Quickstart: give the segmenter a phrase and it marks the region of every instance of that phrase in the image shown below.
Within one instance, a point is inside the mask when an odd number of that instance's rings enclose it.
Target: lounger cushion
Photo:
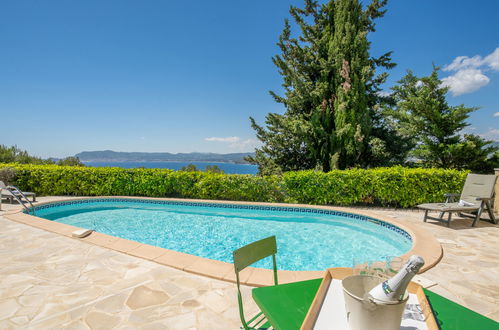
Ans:
[[[433,211],[463,211],[461,212],[472,211],[477,210],[480,206],[480,202],[475,202],[475,206],[465,206],[459,205],[459,203],[458,202],[452,203],[433,203],[423,204],[417,205],[418,208]]]

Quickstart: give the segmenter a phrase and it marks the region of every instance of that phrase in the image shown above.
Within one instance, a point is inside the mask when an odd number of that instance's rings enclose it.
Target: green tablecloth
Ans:
[[[302,323],[321,283],[323,279],[310,280],[275,286],[256,288],[252,290],[253,298],[267,318],[271,325],[277,330],[289,330],[300,329]],[[443,330],[485,330],[492,329],[499,330],[499,323],[470,310],[437,294],[425,289],[424,291],[431,306],[438,324]]]

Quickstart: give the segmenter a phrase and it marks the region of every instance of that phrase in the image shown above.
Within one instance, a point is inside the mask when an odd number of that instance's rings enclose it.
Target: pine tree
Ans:
[[[263,143],[263,147],[256,150],[256,156],[248,160],[259,165],[260,172],[279,170],[281,171],[316,168],[328,171],[333,168],[343,168],[367,165],[374,149],[369,149],[374,137],[371,133],[374,124],[372,118],[375,106],[381,100],[377,94],[380,85],[386,78],[386,74],[376,75],[376,67],[392,68],[389,52],[378,58],[370,58],[369,53],[370,44],[366,35],[374,30],[374,18],[383,17],[386,0],[374,0],[364,10],[358,0],[332,0],[322,6],[312,0],[306,0],[304,8],[291,7],[290,13],[301,33],[297,38],[291,37],[291,27],[287,19],[278,43],[282,53],[272,59],[283,77],[284,97],[270,92],[276,101],[283,104],[287,111],[283,114],[268,114],[266,121],[266,128],[261,127],[251,117],[252,127],[257,131],[257,136]]]
[[[490,145],[491,141],[487,141],[479,136],[470,134],[462,134],[463,129],[469,125],[466,121],[471,113],[479,109],[475,107],[465,107],[464,105],[450,106],[446,99],[449,88],[444,86],[438,76],[438,68],[434,67],[432,73],[425,77],[416,77],[411,70],[392,88],[396,106],[385,112],[397,121],[401,134],[412,137],[415,147],[412,152],[413,156],[420,160],[423,166],[448,168],[467,169],[483,172],[491,171],[498,163],[497,148]]]

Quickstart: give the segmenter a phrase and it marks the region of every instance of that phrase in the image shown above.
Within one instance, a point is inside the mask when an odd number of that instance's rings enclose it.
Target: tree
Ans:
[[[29,164],[46,165],[55,164],[65,166],[85,166],[79,159],[78,157],[68,157],[61,159],[56,162],[52,159],[44,159],[37,157],[29,155],[27,151],[19,149],[17,146],[8,147],[4,145],[0,145],[0,163],[12,163]]]
[[[205,172],[214,173],[219,173],[223,174],[225,172],[217,165],[207,165],[205,168]]]
[[[80,160],[79,158],[74,156],[70,156],[59,160],[57,161],[57,165],[66,166],[85,166]]]
[[[280,174],[286,171],[315,168],[316,163],[311,154],[305,141],[310,130],[309,125],[306,121],[292,116],[271,113],[267,115],[266,122],[267,130],[257,125],[254,119],[250,118],[252,125],[256,132],[257,138],[266,143],[260,148],[255,150],[255,157],[250,156],[245,158],[251,163],[259,165],[259,174],[263,175]]]
[[[494,154],[499,149],[488,145],[493,141],[487,141],[476,135],[468,134],[462,135],[462,130],[469,125],[466,121],[470,113],[479,109],[475,107],[465,107],[464,105],[450,106],[446,99],[449,88],[442,85],[442,81],[438,77],[439,68],[434,67],[432,73],[425,77],[416,77],[411,70],[392,89],[396,105],[384,112],[396,121],[401,134],[412,138],[415,146],[412,152],[413,156],[420,160],[423,166],[448,168],[467,169],[481,171],[490,171],[494,166]]]
[[[454,157],[453,161],[456,167],[458,168],[470,170],[474,172],[485,173],[493,173],[494,168],[499,168],[499,147],[492,145],[492,141],[487,141],[476,135],[469,134],[465,134],[459,143],[450,147],[451,153]]]
[[[367,38],[367,34],[374,31],[374,19],[384,16],[386,0],[373,0],[364,10],[358,0],[332,0],[322,6],[312,0],[305,0],[305,8],[290,7],[290,14],[300,30],[299,38],[292,37],[289,21],[285,19],[285,26],[278,43],[282,53],[272,58],[283,78],[284,96],[270,92],[276,101],[284,105],[286,111],[283,115],[272,113],[267,115],[266,128],[259,126],[252,117],[251,123],[263,145],[249,161],[259,165],[260,172],[270,172],[317,168],[327,171],[333,168],[345,168],[355,166],[366,166],[373,153],[379,151],[370,147],[374,136],[372,130],[374,124],[372,118],[377,104],[383,99],[379,97],[379,85],[386,80],[386,73],[376,75],[376,67],[390,68],[394,66],[390,59],[390,51],[378,58],[369,57],[370,44]],[[374,133],[385,132],[384,127]]]
[[[22,150],[15,146],[8,147],[4,145],[0,145],[0,163],[10,163],[33,164],[53,164],[54,162],[50,160],[45,160],[38,157],[30,156],[27,151]]]
[[[198,171],[197,166],[191,163],[186,166],[184,166],[179,170],[182,171],[193,172]]]

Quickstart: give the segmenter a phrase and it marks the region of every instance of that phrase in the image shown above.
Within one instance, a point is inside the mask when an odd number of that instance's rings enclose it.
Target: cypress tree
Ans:
[[[345,168],[355,166],[367,166],[371,151],[369,147],[373,139],[371,132],[374,124],[371,118],[380,99],[378,95],[379,85],[385,81],[386,74],[376,75],[376,67],[392,68],[389,52],[378,58],[370,58],[369,51],[370,44],[366,35],[374,30],[374,18],[383,17],[386,0],[374,0],[364,9],[358,0],[332,0],[322,6],[312,0],[305,0],[304,8],[291,7],[290,13],[301,34],[296,38],[291,36],[291,27],[287,19],[278,43],[282,53],[272,58],[283,78],[285,97],[270,92],[276,101],[283,104],[287,111],[283,114],[268,114],[265,128],[260,126],[251,117],[252,127],[257,131],[257,136],[263,143],[263,147],[256,150],[256,156],[248,160],[259,165],[261,173],[271,172],[277,169],[282,171],[302,169],[317,168],[327,171],[333,168]]]

